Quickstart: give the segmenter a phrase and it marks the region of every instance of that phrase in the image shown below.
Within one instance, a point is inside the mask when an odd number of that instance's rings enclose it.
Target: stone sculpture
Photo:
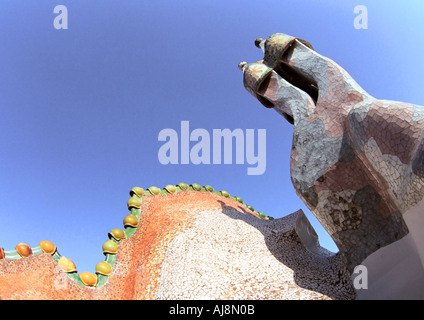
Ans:
[[[297,193],[333,238],[345,260],[346,265],[351,272],[367,258],[372,276],[368,282],[372,284],[374,276],[381,280],[381,272],[395,272],[399,289],[390,289],[389,280],[364,294],[372,296],[402,296],[401,292],[408,291],[408,295],[414,297],[424,297],[423,275],[424,239],[422,230],[424,212],[424,107],[412,104],[376,99],[363,90],[348,73],[333,61],[317,53],[309,43],[285,34],[277,33],[265,39],[257,39],[254,43],[264,51],[264,60],[248,64],[244,62],[238,64],[244,75],[244,87],[266,107],[274,109],[294,125],[291,159],[291,180]],[[382,266],[377,259],[383,259],[387,265]]]

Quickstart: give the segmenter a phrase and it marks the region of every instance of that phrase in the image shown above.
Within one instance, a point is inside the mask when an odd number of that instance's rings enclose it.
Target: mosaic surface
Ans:
[[[319,220],[332,237],[346,260],[347,267],[351,270],[373,252],[404,237],[409,232],[402,215],[420,202],[424,194],[424,107],[412,104],[375,99],[362,89],[348,73],[333,61],[315,52],[309,43],[284,34],[274,34],[264,40],[259,38],[254,43],[264,51],[264,59],[254,63],[240,63],[239,68],[243,71],[245,88],[268,108],[273,108],[294,125],[291,159],[291,179],[297,193]]]
[[[96,274],[77,270],[77,265],[58,253],[58,249],[49,241],[41,241],[39,246],[32,248],[25,244],[19,244],[14,250],[4,251],[0,263],[0,299],[351,299],[354,295],[349,274],[339,255],[335,255],[320,247],[314,230],[301,210],[280,219],[274,219],[256,211],[239,197],[232,197],[225,191],[217,192],[209,186],[179,184],[175,186],[169,185],[162,189],[151,187],[145,191],[141,188],[132,188],[127,205],[131,213],[124,218],[124,229],[112,229],[102,247],[106,259],[96,264]]]

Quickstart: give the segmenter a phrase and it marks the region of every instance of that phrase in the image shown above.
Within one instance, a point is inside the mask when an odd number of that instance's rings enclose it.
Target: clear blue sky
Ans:
[[[11,251],[19,241],[36,246],[40,240],[50,240],[58,246],[59,252],[75,262],[79,272],[94,271],[95,263],[104,260],[101,247],[111,229],[122,228],[122,220],[128,213],[126,205],[132,186],[148,187],[154,185],[159,187],[180,182],[207,184],[240,196],[257,210],[278,218],[302,208],[319,234],[321,244],[332,251],[337,250],[333,242],[295,193],[289,177],[289,157],[293,127],[274,111],[265,109],[243,88],[242,73],[236,68],[240,60],[251,62],[262,59],[261,51],[254,46],[255,38],[282,32],[308,40],[318,52],[333,59],[348,71],[374,97],[423,104],[424,1],[313,1],[309,0],[243,1],[134,1],[1,0],[0,9],[0,246]],[[182,120],[189,120],[191,128],[218,129],[267,129],[267,167],[264,175],[247,176],[247,165],[161,165],[158,160],[158,135],[161,129],[172,128],[178,131]],[[64,4],[68,10],[69,30],[55,30],[53,7]],[[366,5],[368,9],[368,30],[356,30],[353,25],[355,5]]]

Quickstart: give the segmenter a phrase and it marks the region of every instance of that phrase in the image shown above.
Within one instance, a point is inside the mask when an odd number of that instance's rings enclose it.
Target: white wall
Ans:
[[[357,290],[357,300],[372,299],[424,299],[424,199],[415,207],[404,214],[403,216],[410,232],[409,234],[400,240],[378,250],[364,260],[361,264],[367,267],[368,275],[368,289],[361,289]],[[356,278],[354,273],[351,278]]]

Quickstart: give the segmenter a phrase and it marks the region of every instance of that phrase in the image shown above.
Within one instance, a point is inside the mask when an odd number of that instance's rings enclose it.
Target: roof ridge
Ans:
[[[260,219],[273,220],[274,218],[266,215],[262,212],[258,212],[250,205],[245,204],[242,198],[237,196],[232,196],[226,191],[222,190],[217,192],[209,185],[201,186],[195,183],[189,185],[182,182],[175,185],[166,185],[163,189],[153,186],[146,189],[137,186],[132,188],[129,193],[130,197],[127,202],[127,207],[130,212],[123,220],[124,230],[120,229],[112,229],[108,234],[108,239],[102,246],[105,259],[95,265],[96,274],[86,271],[84,271],[78,274],[77,269],[73,261],[60,254],[54,244],[47,240],[40,241],[38,246],[32,247],[24,243],[19,243],[13,250],[7,251],[0,247],[0,259],[13,260],[20,259],[39,254],[46,253],[50,254],[56,263],[58,263],[70,278],[77,283],[83,286],[93,287],[97,288],[106,283],[116,261],[116,256],[119,249],[119,245],[122,239],[130,238],[136,232],[141,211],[142,199],[145,196],[157,196],[176,193],[183,191],[190,191],[209,192],[238,202],[242,204]]]

